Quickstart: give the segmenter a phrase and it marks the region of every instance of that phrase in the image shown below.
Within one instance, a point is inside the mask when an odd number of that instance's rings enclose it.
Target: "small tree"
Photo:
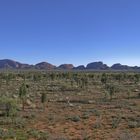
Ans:
[[[116,81],[117,80],[119,83],[120,85],[122,78],[123,80],[123,75],[120,73],[113,76],[116,76],[114,77]]]
[[[23,111],[25,107],[25,103],[27,92],[27,88],[25,83],[24,83],[20,86],[19,91],[19,98],[21,99],[22,103],[22,109]]]
[[[47,99],[46,93],[43,92],[41,95],[41,103],[43,104],[43,108],[45,111],[45,107]]]
[[[8,75],[7,73],[5,78],[6,82],[6,86],[8,86],[10,81],[9,73]]]
[[[138,98],[140,98],[140,92],[138,95]]]
[[[74,80],[72,78],[70,81],[71,87],[75,86],[74,85]]]
[[[135,74],[134,76],[135,84],[137,84],[138,83],[140,79],[140,75],[139,74]]]
[[[13,99],[5,97],[1,97],[0,100],[0,108],[1,110],[4,106],[4,110],[2,111],[6,112],[4,114],[8,117],[13,117],[17,115],[17,111],[18,107],[17,105],[17,101]]]
[[[107,84],[109,85],[105,85],[107,86],[105,87],[109,94],[110,98],[110,100],[112,100],[113,96],[117,90],[116,91],[116,87],[112,84]]]
[[[128,99],[130,99],[130,96],[131,92],[128,88],[127,93]]]
[[[107,77],[106,73],[103,73],[101,79],[101,83],[104,85],[106,85],[107,81]]]

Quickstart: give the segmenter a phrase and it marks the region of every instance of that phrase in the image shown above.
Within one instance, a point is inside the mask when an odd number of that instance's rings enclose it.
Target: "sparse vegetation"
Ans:
[[[140,92],[139,80],[140,74],[131,72],[121,73],[123,72],[98,72],[84,71],[86,72],[74,71],[70,72],[64,71],[17,71],[7,71],[0,73],[0,135],[0,139],[16,139],[21,140],[32,139],[43,140],[60,137],[64,139],[75,139],[73,138],[82,139],[109,139],[115,134],[114,130],[130,130],[132,134],[131,137],[135,136],[137,138],[139,134],[140,123],[139,118],[140,114],[139,103],[139,90]],[[119,138],[130,137],[126,134],[122,134]],[[85,129],[87,133],[83,132]],[[41,110],[43,105],[43,111]],[[99,132],[101,136],[98,136]]]

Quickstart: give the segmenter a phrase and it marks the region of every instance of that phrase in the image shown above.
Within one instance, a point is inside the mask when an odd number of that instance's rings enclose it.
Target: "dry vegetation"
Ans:
[[[7,72],[0,72],[0,139],[5,140],[95,140],[140,140],[140,74],[132,72],[77,72],[64,72],[26,71],[5,71]]]

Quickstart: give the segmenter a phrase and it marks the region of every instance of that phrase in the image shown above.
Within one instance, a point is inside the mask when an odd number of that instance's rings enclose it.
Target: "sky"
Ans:
[[[25,63],[34,64],[42,61],[46,61],[53,64],[58,65],[66,63],[71,63],[76,66],[81,64],[85,65],[90,62],[101,61],[109,65],[116,63],[120,63],[134,66],[135,65],[140,66],[140,0],[0,0],[0,59],[11,59],[19,61]]]

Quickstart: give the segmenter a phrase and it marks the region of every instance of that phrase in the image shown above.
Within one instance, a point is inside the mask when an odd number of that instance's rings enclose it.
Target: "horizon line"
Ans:
[[[140,67],[139,65],[135,65],[123,64],[119,62],[113,63],[110,65],[109,64],[104,62],[105,61],[97,60],[89,62],[86,64],[80,64],[76,65],[72,63],[65,63],[55,64],[50,62],[46,60],[46,62],[45,60],[41,60],[37,62],[33,63],[28,62],[24,62],[20,60],[9,58],[1,58],[0,60],[9,60],[21,63],[22,64],[35,65],[39,63],[45,62],[51,64],[57,67],[61,66],[59,65],[67,64],[71,64],[75,67],[81,66],[81,65],[85,67],[89,64],[92,63],[99,62],[103,62],[101,63],[105,64],[110,67],[116,64],[120,64],[125,66],[136,67]]]

